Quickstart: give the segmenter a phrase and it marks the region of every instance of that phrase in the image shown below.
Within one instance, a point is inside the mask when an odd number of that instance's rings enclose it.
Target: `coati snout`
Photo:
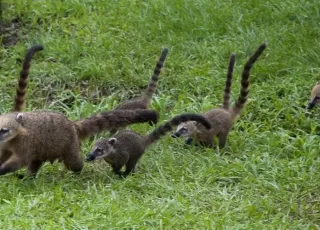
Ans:
[[[320,102],[320,96],[315,96],[309,103],[308,102],[307,109],[311,110],[312,109],[317,105],[315,104],[319,104]]]
[[[320,84],[319,82],[312,88],[311,93],[310,100],[307,106],[307,109],[313,109],[316,105],[320,103]]]
[[[87,161],[91,161],[102,158],[106,157],[110,154],[111,154],[115,151],[114,146],[117,142],[117,139],[115,138],[109,138],[107,142],[103,139],[101,138],[95,143],[90,153],[87,155],[86,160]]]

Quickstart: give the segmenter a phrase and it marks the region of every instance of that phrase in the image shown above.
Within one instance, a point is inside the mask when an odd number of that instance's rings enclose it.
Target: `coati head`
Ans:
[[[187,121],[189,122],[184,122],[179,124],[177,127],[176,132],[175,131],[172,135],[172,137],[176,138],[177,137],[189,137],[194,135],[197,131],[199,127],[198,126],[196,121]]]
[[[86,158],[87,161],[91,161],[102,158],[107,157],[111,154],[115,153],[115,146],[113,146],[117,143],[117,139],[115,138],[103,139],[101,138],[97,141],[96,141],[92,149]]]
[[[18,135],[26,135],[27,133],[27,131],[22,125],[23,114],[22,113],[14,114],[9,114],[1,115],[0,118],[0,143],[4,143],[9,141],[16,137]]]
[[[315,105],[320,103],[320,82],[318,82],[313,88],[311,92],[311,95],[309,103],[307,107],[307,109],[312,109]]]

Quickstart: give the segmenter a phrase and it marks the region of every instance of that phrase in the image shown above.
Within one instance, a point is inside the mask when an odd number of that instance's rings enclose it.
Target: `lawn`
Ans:
[[[320,1],[290,0],[259,1],[179,0],[166,1],[160,0],[105,1],[91,0],[2,0],[0,63],[1,96],[0,113],[6,113],[11,109],[21,65],[26,49],[37,43],[44,46],[45,50],[37,53],[32,61],[26,111],[41,110],[59,111],[74,120],[114,108],[119,103],[142,93],[150,78],[154,67],[163,47],[169,47],[169,53],[151,106],[161,113],[161,123],[182,112],[202,112],[221,105],[229,56],[232,52],[236,53],[236,64],[232,92],[232,102],[238,97],[243,64],[262,42],[267,41],[268,47],[252,69],[251,84],[248,103],[232,129],[225,149],[212,149],[185,145],[183,139],[173,139],[168,135],[149,148],[139,163],[135,174],[123,180],[112,174],[111,169],[105,162],[86,163],[80,176],[67,171],[61,163],[46,164],[42,167],[36,179],[20,180],[11,174],[0,177],[0,229],[320,229],[320,148],[319,107],[310,112],[305,109],[312,86],[320,79]],[[149,132],[154,128],[145,123],[129,127],[141,133]],[[96,136],[82,143],[82,156],[87,155]],[[99,136],[108,136],[107,131]]]

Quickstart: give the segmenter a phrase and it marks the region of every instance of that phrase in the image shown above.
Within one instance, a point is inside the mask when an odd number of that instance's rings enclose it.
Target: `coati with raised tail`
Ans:
[[[219,147],[221,148],[225,147],[227,137],[233,125],[233,123],[242,110],[246,102],[249,91],[249,81],[250,71],[253,65],[266,48],[266,44],[264,42],[255,52],[249,59],[245,65],[242,74],[241,85],[241,89],[240,94],[234,106],[229,110],[229,104],[231,83],[233,68],[235,61],[235,56],[233,53],[230,58],[225,89],[224,92],[224,100],[222,108],[216,108],[206,112],[202,114],[210,121],[212,125],[212,129],[206,131],[199,123],[192,121],[182,123],[177,127],[176,132],[172,134],[172,137],[187,137],[186,142],[188,145],[195,139],[199,143],[207,147],[213,147],[214,143],[214,137],[217,137],[219,141]]]
[[[11,113],[0,115],[0,175],[15,171],[26,166],[29,174],[35,176],[41,166],[46,160],[52,163],[56,160],[64,162],[66,168],[74,172],[80,172],[83,167],[83,161],[80,152],[80,144],[81,140],[104,130],[122,127],[131,124],[158,120],[158,112],[151,110],[120,110],[118,111],[109,111],[76,121],[72,121],[68,119],[61,113],[49,112],[37,112]]]
[[[310,100],[308,104],[307,109],[313,109],[314,107],[315,106],[320,103],[320,82],[317,82],[315,86],[312,88]]]
[[[26,90],[28,83],[28,79],[30,68],[30,63],[33,56],[36,52],[43,50],[43,46],[41,45],[35,45],[28,49],[28,50],[25,56],[25,58],[22,65],[22,69],[20,72],[20,77],[18,81],[18,86],[16,90],[15,104],[12,110],[14,112],[22,112],[25,108],[25,98]]]
[[[207,129],[211,129],[211,123],[205,118],[201,115],[193,114],[184,114],[173,117],[174,118],[159,127],[149,134],[145,136],[140,135],[140,134],[133,131],[126,130],[120,131],[111,138],[102,138],[97,141],[94,145],[91,152],[87,156],[86,160],[91,161],[97,159],[103,159],[112,166],[113,173],[126,176],[132,172],[137,162],[143,154],[148,146],[160,139],[165,134],[173,129],[173,126],[175,126],[182,122],[189,121],[195,121],[200,123]],[[120,170],[125,164],[126,170],[122,173]]]
[[[151,102],[152,97],[156,89],[157,85],[157,84],[162,67],[163,68],[166,57],[168,53],[168,49],[164,48],[162,51],[161,55],[157,63],[150,81],[147,88],[142,96],[138,97],[139,98],[132,99],[121,104],[116,107],[115,110],[123,110],[127,109],[131,110],[138,109],[147,109],[149,106]]]

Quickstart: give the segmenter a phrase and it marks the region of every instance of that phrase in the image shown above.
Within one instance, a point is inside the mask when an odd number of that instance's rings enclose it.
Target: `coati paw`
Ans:
[[[193,139],[190,137],[188,137],[187,139],[186,137],[185,144],[190,145],[193,143]]]
[[[24,179],[26,176],[22,174],[14,173],[14,176],[19,179]]]

